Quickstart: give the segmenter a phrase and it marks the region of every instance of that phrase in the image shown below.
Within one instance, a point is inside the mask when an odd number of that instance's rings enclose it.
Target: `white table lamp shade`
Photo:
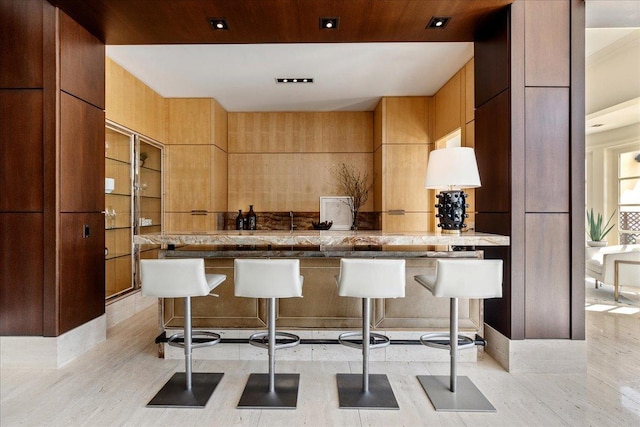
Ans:
[[[480,187],[481,184],[474,151],[471,147],[451,147],[447,148],[434,150],[430,153],[427,168],[425,187],[431,189],[452,189],[473,188]]]

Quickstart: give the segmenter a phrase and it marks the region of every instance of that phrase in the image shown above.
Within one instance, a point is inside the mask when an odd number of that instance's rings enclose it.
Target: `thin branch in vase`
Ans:
[[[368,200],[369,192],[373,187],[374,183],[373,179],[369,180],[369,176],[367,172],[362,172],[351,165],[341,162],[332,169],[332,174],[336,180],[340,192],[347,196],[351,197],[346,203],[351,210],[353,217],[353,228],[356,229],[356,219],[358,211]]]

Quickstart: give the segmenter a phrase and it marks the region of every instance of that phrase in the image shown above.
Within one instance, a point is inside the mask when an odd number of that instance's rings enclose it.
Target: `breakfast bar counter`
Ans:
[[[241,328],[256,329],[265,328],[267,314],[265,300],[234,297],[234,258],[280,257],[300,259],[301,273],[304,277],[303,297],[278,300],[277,318],[278,328],[319,330],[359,328],[362,316],[362,306],[358,299],[338,296],[335,280],[340,268],[339,264],[342,257],[401,258],[406,260],[406,298],[373,300],[372,309],[372,325],[373,329],[418,330],[422,331],[447,329],[449,303],[433,296],[412,280],[414,275],[432,272],[437,257],[483,257],[482,246],[509,246],[509,237],[484,233],[464,232],[459,235],[423,232],[390,233],[378,231],[318,231],[312,230],[290,231],[247,231],[226,230],[206,233],[154,233],[134,236],[134,243],[138,245],[162,245],[159,256],[165,258],[205,258],[207,273],[226,274],[227,280],[215,290],[219,298],[202,297],[193,299],[193,327],[210,329]],[[471,333],[482,329],[482,301],[461,299],[459,313],[461,330]],[[181,327],[183,321],[182,304],[179,300],[165,299],[160,304],[162,328]]]

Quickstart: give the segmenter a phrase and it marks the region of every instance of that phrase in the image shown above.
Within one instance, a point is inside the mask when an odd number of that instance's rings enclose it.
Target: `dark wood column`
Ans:
[[[507,233],[512,237],[509,250],[487,250],[487,256],[504,258],[507,263],[503,299],[485,301],[486,322],[511,339],[546,338],[584,339],[584,54],[584,2],[577,0],[541,0],[536,2],[517,0],[478,33],[475,45],[476,89],[476,149],[483,186],[476,191],[476,227],[481,231]]]

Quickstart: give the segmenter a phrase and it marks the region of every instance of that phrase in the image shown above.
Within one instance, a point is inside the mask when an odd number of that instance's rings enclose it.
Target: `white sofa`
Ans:
[[[587,247],[585,252],[586,258],[586,274],[596,280],[596,287],[598,287],[598,282],[609,284],[614,286],[614,297],[617,302],[621,286],[640,287],[640,245],[616,245],[618,246],[596,247]]]

